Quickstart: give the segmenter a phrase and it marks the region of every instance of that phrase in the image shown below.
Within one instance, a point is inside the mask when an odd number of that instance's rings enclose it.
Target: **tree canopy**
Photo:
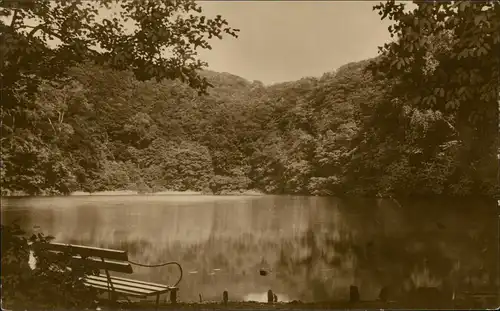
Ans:
[[[400,146],[399,160],[406,158],[411,161],[428,159],[433,154],[453,154],[453,162],[459,166],[449,172],[451,178],[455,178],[464,190],[471,187],[472,180],[492,182],[496,177],[493,164],[497,146],[498,102],[500,91],[500,1],[481,2],[459,1],[415,1],[416,8],[406,11],[405,4],[388,1],[374,7],[383,18],[395,21],[388,29],[394,40],[380,48],[381,54],[377,61],[371,64],[371,68],[380,78],[390,82],[387,99],[379,107],[378,118],[374,119],[377,125],[398,123],[407,125],[418,124],[417,131],[386,129],[385,133],[399,143],[409,144],[408,148]],[[441,171],[448,165],[441,162]],[[422,169],[417,169],[414,174],[422,173]]]
[[[3,161],[6,172],[2,171],[2,177],[10,176],[10,187],[25,189],[29,192],[37,192],[43,188],[60,188],[65,179],[72,179],[71,173],[60,175],[69,169],[64,163],[64,153],[52,143],[67,139],[72,130],[63,124],[67,107],[67,92],[78,93],[67,80],[70,69],[79,64],[88,63],[118,70],[129,70],[139,82],[155,78],[159,81],[163,79],[179,79],[201,93],[206,93],[209,82],[198,72],[207,64],[196,57],[199,49],[211,49],[210,38],[222,39],[224,35],[235,36],[238,30],[230,27],[222,17],[208,18],[202,14],[202,8],[192,0],[136,1],[115,1],[109,0],[87,1],[44,0],[14,1],[0,1],[0,25],[2,69],[0,79],[2,99],[2,137]],[[51,94],[52,98],[35,98],[38,93],[51,88],[60,94]],[[46,170],[44,179],[36,177],[35,170]],[[107,13],[112,12],[111,16],[102,16],[105,9]],[[85,109],[84,105],[77,109]]]
[[[215,37],[221,39],[225,35],[236,36],[237,30],[229,27],[227,22],[219,15],[212,19],[205,17],[200,6],[192,0],[132,1],[97,0],[99,1],[33,0],[29,1],[0,1],[1,15],[10,19],[10,23],[0,22],[2,33],[4,69],[1,76],[7,88],[22,78],[52,79],[64,73],[69,67],[87,60],[107,65],[115,69],[131,69],[139,80],[171,78],[188,82],[190,86],[204,93],[208,85],[207,80],[199,75],[198,70],[204,67],[206,63],[197,58],[197,50],[202,49],[212,49],[209,40]],[[103,16],[103,9],[107,9],[111,16]]]

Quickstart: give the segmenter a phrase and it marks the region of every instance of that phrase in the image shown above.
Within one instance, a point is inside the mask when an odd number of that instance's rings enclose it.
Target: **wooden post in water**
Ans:
[[[224,305],[227,305],[228,301],[228,292],[226,289],[223,293],[223,301]]]
[[[273,303],[274,297],[273,291],[270,289],[269,289],[267,294],[268,298],[268,303]]]
[[[360,298],[360,296],[359,291],[357,286],[351,285],[350,288],[350,302],[352,303],[359,302]]]
[[[274,302],[277,303],[278,302],[278,298],[276,294],[274,294],[273,297]]]

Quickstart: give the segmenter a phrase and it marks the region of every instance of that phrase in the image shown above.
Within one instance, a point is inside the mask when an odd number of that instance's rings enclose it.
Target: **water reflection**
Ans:
[[[20,217],[22,227],[29,228],[37,225],[61,242],[68,242],[129,250],[131,260],[150,264],[173,260],[181,262],[186,273],[181,284],[180,300],[198,301],[200,295],[206,300],[219,300],[223,291],[229,290],[231,299],[267,300],[267,289],[273,289],[281,300],[318,301],[347,298],[350,285],[356,284],[360,289],[362,300],[376,299],[382,286],[390,286],[392,295],[396,297],[421,286],[440,287],[443,291],[474,290],[494,291],[496,284],[498,252],[497,227],[494,202],[475,201],[471,202],[430,201],[422,202],[397,202],[389,200],[344,200],[332,198],[279,196],[253,197],[172,196],[155,197],[79,197],[14,199],[2,200],[2,222],[8,222]],[[136,267],[136,278],[163,283],[173,283],[177,277],[175,268],[146,268]],[[262,268],[271,272],[264,277],[259,274]]]

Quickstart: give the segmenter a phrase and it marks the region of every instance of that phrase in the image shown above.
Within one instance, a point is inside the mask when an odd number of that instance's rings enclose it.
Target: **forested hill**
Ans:
[[[213,85],[208,94],[201,96],[181,82],[168,80],[139,82],[132,74],[87,64],[72,68],[67,82],[43,84],[29,113],[32,128],[15,131],[3,147],[2,191],[4,195],[19,192],[30,194],[66,194],[73,191],[132,190],[151,192],[166,190],[188,190],[223,193],[254,189],[267,193],[286,194],[393,196],[456,195],[485,195],[493,192],[496,179],[495,145],[484,146],[482,154],[459,141],[454,126],[456,115],[435,110],[422,110],[406,105],[392,105],[387,90],[387,81],[374,79],[366,68],[369,60],[346,65],[319,78],[306,78],[296,81],[266,86],[257,81],[251,82],[228,73],[202,72]]]

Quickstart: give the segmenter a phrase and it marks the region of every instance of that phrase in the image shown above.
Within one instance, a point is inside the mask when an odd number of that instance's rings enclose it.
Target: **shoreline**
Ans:
[[[68,196],[114,196],[137,195],[143,195],[147,196],[158,195],[200,195],[204,194],[200,191],[165,191],[146,193],[142,193],[138,191],[126,190],[115,190],[111,191],[100,191],[91,193],[82,191],[76,191],[69,194]]]
[[[130,190],[113,190],[111,191],[99,191],[95,192],[75,191],[67,195],[56,195],[48,194],[32,195],[28,195],[24,193],[15,193],[8,195],[3,195],[2,198],[11,198],[34,197],[61,197],[84,196],[164,196],[175,195],[200,196],[204,195],[215,196],[263,196],[267,194],[255,190],[235,191],[216,194],[208,192],[198,191],[190,191],[192,190],[180,191],[170,190],[154,192],[142,192]]]
[[[462,200],[466,199],[481,200],[490,200],[493,202],[500,202],[500,199],[495,196],[480,196],[476,195],[462,196],[458,197],[454,196],[439,195],[433,196],[412,196],[404,197],[382,196],[362,196],[336,195],[328,196],[318,195],[278,194],[267,193],[254,189],[250,189],[248,190],[240,190],[217,193],[213,193],[209,191],[197,191],[187,190],[183,191],[171,190],[167,190],[155,192],[144,192],[132,190],[116,190],[91,192],[79,191],[75,191],[68,194],[47,194],[29,195],[25,193],[13,191],[1,195],[2,198],[23,198],[68,197],[101,196],[222,196],[258,196],[277,195],[292,196],[296,195],[300,196],[317,197],[355,198],[385,200],[397,200],[395,201],[413,199],[439,199]]]

